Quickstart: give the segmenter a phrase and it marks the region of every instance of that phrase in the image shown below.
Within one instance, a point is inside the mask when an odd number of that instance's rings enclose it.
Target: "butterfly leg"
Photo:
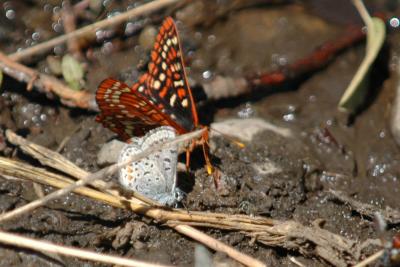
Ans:
[[[186,169],[187,173],[189,171],[190,161],[190,154],[192,149],[192,145],[190,145],[186,150]]]
[[[202,137],[202,141],[203,153],[206,164],[206,168],[209,175],[213,173],[213,167],[210,160],[209,155],[209,146],[208,139],[209,141],[208,129],[203,133]]]

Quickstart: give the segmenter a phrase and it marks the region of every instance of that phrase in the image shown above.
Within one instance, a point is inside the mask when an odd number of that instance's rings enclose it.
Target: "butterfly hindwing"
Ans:
[[[169,117],[156,108],[151,99],[149,99],[139,91],[146,86],[145,81],[147,76],[143,76],[131,89],[125,84],[114,79],[108,78],[101,83],[96,93],[96,100],[101,111],[100,115],[95,119],[106,127],[117,133],[123,140],[127,140],[133,136],[140,136],[152,129],[160,125],[170,125],[174,123]]]
[[[146,196],[163,204],[171,205],[180,200],[175,192],[179,192],[176,186],[177,176],[176,176],[177,154],[178,156],[177,146],[161,149],[141,159],[134,161],[120,169],[119,174],[119,180],[123,187],[127,189],[136,191]],[[133,156],[143,152],[151,147],[158,146],[166,141],[173,140],[176,136],[175,130],[171,127],[159,127],[149,131],[145,136],[132,138],[130,143],[122,149],[118,162],[124,162]]]

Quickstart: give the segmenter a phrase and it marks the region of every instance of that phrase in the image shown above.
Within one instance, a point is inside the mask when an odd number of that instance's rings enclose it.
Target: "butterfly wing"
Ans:
[[[121,168],[119,172],[119,181],[123,187],[129,190],[133,190],[138,192],[152,199],[157,200],[159,195],[165,193],[165,186],[163,182],[164,178],[155,161],[153,157],[149,156],[133,162]],[[122,150],[120,155],[119,162],[123,162],[129,159],[129,158],[142,152],[144,150],[136,143],[132,143],[126,145]]]
[[[180,199],[178,194],[177,196],[176,181],[177,147],[173,148],[168,148],[157,151],[146,157],[131,163],[121,168],[119,172],[119,181],[124,188],[136,191],[146,196],[163,204],[171,205]],[[142,152],[150,147],[156,146],[167,141],[175,138],[175,132],[173,128],[169,127],[159,127],[150,131],[144,136],[140,138],[131,138],[132,142],[124,147],[121,152],[118,162],[123,162],[129,159],[129,158]]]
[[[176,145],[171,147],[160,150],[153,154],[152,155],[154,158],[159,170],[162,172],[162,176],[164,177],[165,191],[171,194],[176,187],[177,171],[177,166],[178,146]],[[148,132],[142,139],[143,141],[141,145],[143,150],[147,149],[152,146],[157,146],[171,140],[175,139],[176,135],[175,130],[171,127],[165,126],[163,127],[159,127]]]
[[[179,39],[175,23],[171,17],[167,17],[164,21],[157,36],[151,55],[151,61],[148,67],[148,71],[147,88],[146,93],[152,96],[157,102],[158,106],[163,112],[167,114],[181,126],[180,128],[175,128],[180,134],[194,129],[198,124],[198,118],[190,87],[187,82]]]
[[[96,93],[96,100],[101,112],[96,118],[97,121],[102,123],[103,125],[116,133],[125,141],[134,136],[141,136],[146,132],[160,125],[169,125],[178,127],[177,124],[164,114],[154,105],[152,101],[140,92],[144,91],[146,86],[147,74],[144,74],[139,80],[131,89],[125,84],[114,79],[108,78],[101,83]]]

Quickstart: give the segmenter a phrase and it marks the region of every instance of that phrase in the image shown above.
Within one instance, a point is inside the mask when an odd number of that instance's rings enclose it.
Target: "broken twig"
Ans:
[[[27,89],[30,90],[34,85],[41,93],[47,93],[51,92],[60,97],[60,101],[67,106],[74,107],[96,111],[99,111],[93,95],[85,91],[77,91],[73,90],[63,83],[54,77],[49,75],[40,73],[35,70],[25,66],[12,60],[4,54],[0,52],[0,70],[17,80],[21,82],[27,83]]]
[[[373,219],[376,212],[380,213],[385,221],[389,224],[400,224],[400,211],[387,206],[385,209],[381,209],[375,206],[358,201],[350,197],[345,195],[343,192],[339,191],[330,190],[329,193],[336,199],[344,203],[349,205],[352,209],[356,211],[362,215],[367,217]]]

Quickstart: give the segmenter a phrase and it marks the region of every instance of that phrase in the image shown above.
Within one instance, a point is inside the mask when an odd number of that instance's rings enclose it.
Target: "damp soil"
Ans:
[[[337,111],[337,103],[354,74],[364,55],[364,46],[360,44],[350,47],[331,60],[324,68],[286,83],[284,87],[260,88],[245,96],[208,101],[201,92],[201,84],[208,83],[217,75],[240,77],[277,69],[305,57],[326,41],[333,40],[343,32],[345,27],[342,21],[324,17],[320,6],[315,10],[309,6],[282,1],[278,4],[246,4],[239,8],[225,8],[223,1],[195,1],[175,12],[179,20],[178,26],[188,67],[188,74],[197,102],[200,119],[204,124],[239,117],[261,118],[279,127],[289,128],[294,137],[288,138],[270,131],[259,132],[241,149],[224,137],[211,138],[212,163],[222,171],[221,186],[217,189],[205,169],[201,150],[194,150],[190,173],[178,173],[178,184],[187,194],[181,205],[188,210],[210,211],[238,214],[258,215],[281,220],[295,220],[309,226],[316,220],[325,220],[324,228],[332,232],[360,242],[378,236],[373,221],[361,216],[346,205],[329,199],[327,193],[329,189],[340,190],[362,202],[384,209],[388,206],[399,210],[400,178],[400,150],[390,132],[390,114],[397,81],[390,68],[393,58],[400,53],[400,32],[393,29],[388,36],[387,42],[373,69],[371,94],[363,109],[349,121]],[[72,193],[15,220],[2,224],[1,229],[66,245],[162,263],[193,267],[195,242],[166,227],[139,215]],[[1,86],[0,109],[0,130],[10,129],[36,143],[56,151],[64,143],[60,153],[85,170],[98,171],[97,154],[104,144],[118,137],[94,121],[96,113],[64,107],[57,98],[25,90],[25,85],[5,76]],[[152,27],[157,30],[161,20],[171,9],[137,21],[138,30],[123,38],[117,29],[115,37],[87,45],[86,89],[94,93],[100,81],[109,76],[114,76],[130,84],[143,72],[149,53],[139,39],[141,26]],[[1,1],[0,48],[7,53],[58,35],[53,12],[59,5],[58,1],[50,1],[45,5],[40,1]],[[210,229],[202,229],[207,233],[272,266],[295,266],[289,259],[291,255],[307,266],[327,266],[324,262],[311,258],[306,258],[295,252],[256,244],[240,233]],[[79,260],[75,258],[43,254],[0,244],[0,266],[102,266],[102,264]],[[39,198],[31,182],[9,177],[0,177],[0,212],[8,211]],[[41,164],[5,142],[2,135],[1,154],[5,156],[24,161],[36,166]],[[45,57],[31,61],[31,66],[45,72],[50,71]],[[128,4],[117,2],[108,7],[108,12],[125,10]],[[217,253],[213,257],[229,265],[234,263]],[[54,53],[59,56],[66,52],[65,47],[58,47]],[[56,189],[42,185],[45,195]],[[399,230],[399,226],[392,225],[389,230],[392,234]],[[14,10],[15,16],[11,16],[9,10]]]

